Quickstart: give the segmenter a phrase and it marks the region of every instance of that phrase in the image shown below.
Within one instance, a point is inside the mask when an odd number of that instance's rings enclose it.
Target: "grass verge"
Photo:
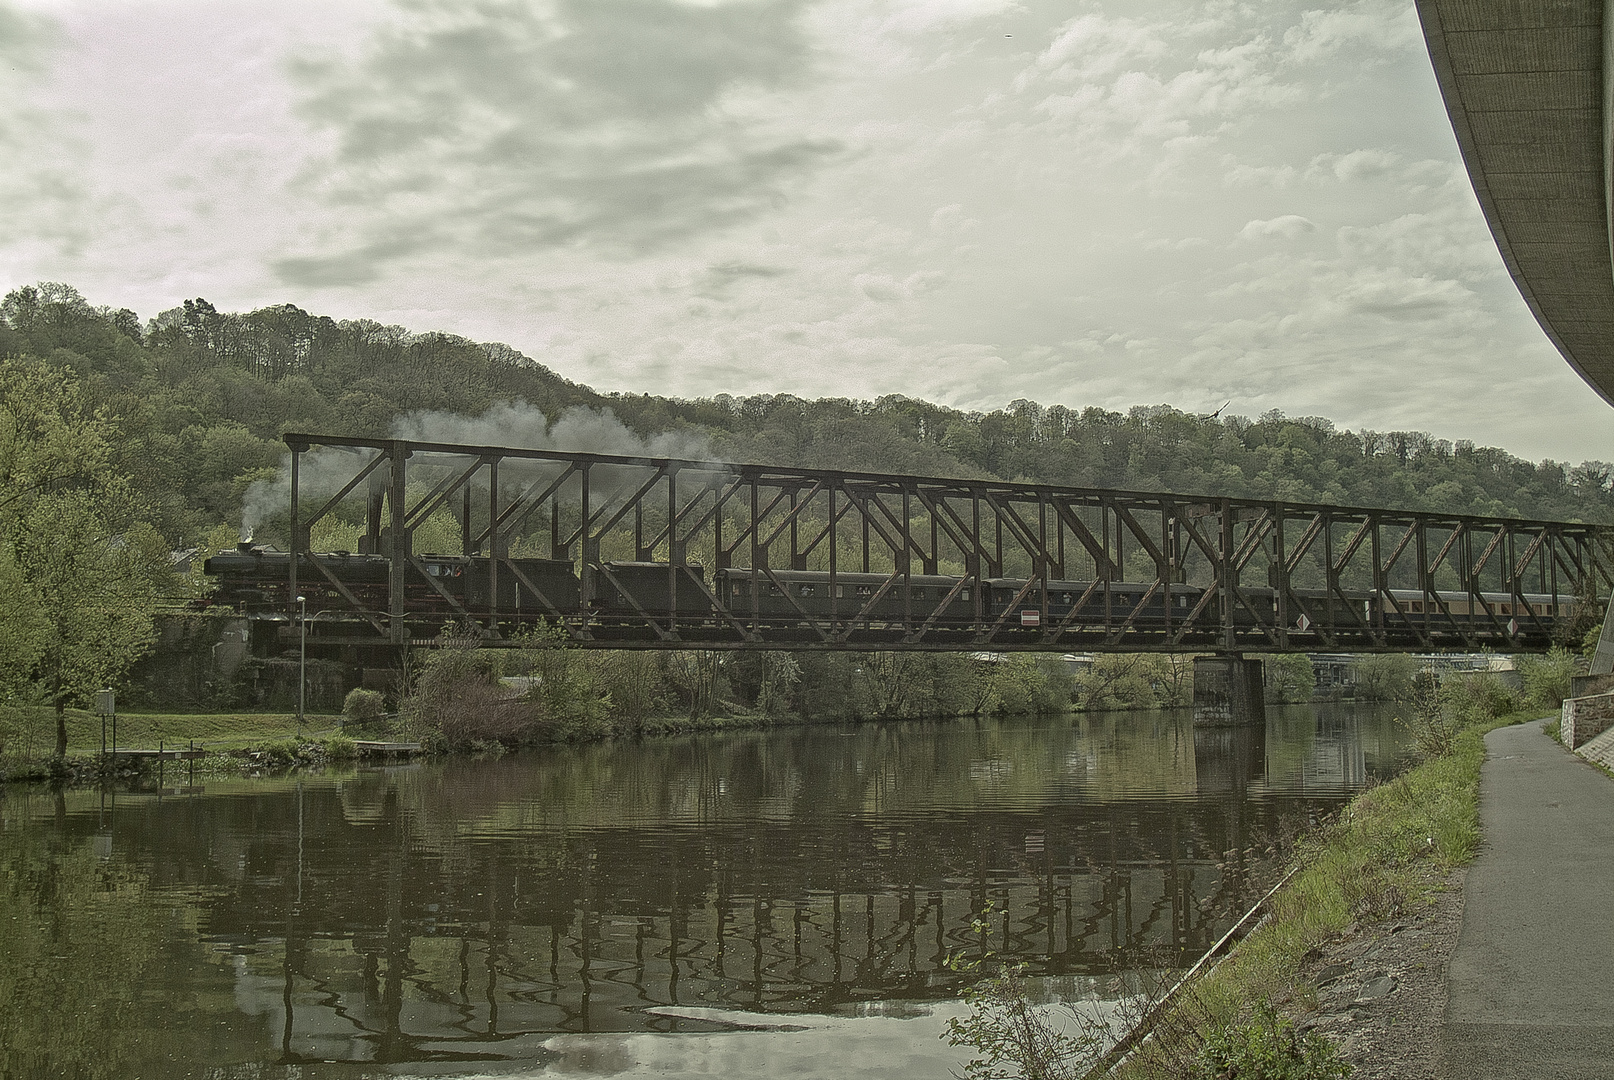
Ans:
[[[117,716],[117,742],[123,748],[154,749],[161,743],[179,747],[193,740],[211,750],[228,750],[294,738],[298,732],[294,713],[222,713],[218,714],[128,713]],[[0,758],[16,766],[37,764],[53,756],[55,745],[55,713],[49,707],[0,707]],[[102,746],[102,720],[98,715],[72,708],[66,712],[69,757],[98,754]],[[306,737],[327,735],[338,729],[340,717],[334,714],[307,714],[304,729]]]
[[[1353,799],[1336,821],[1321,829],[1301,846],[1298,874],[1272,900],[1269,917],[1222,962],[1175,999],[1157,1025],[1158,1036],[1116,1072],[1125,1080],[1153,1080],[1181,1075],[1182,1063],[1192,1059],[1204,1035],[1233,1023],[1251,1004],[1288,999],[1310,1004],[1314,991],[1299,978],[1312,952],[1354,923],[1386,919],[1413,912],[1428,903],[1448,871],[1472,859],[1479,841],[1478,790],[1486,731],[1540,718],[1540,711],[1508,715],[1458,732],[1450,753],[1428,760]]]

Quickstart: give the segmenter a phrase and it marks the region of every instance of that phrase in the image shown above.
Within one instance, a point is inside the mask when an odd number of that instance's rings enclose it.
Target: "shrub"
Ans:
[[[262,763],[274,768],[289,768],[299,763],[302,757],[302,748],[297,740],[288,738],[264,744],[259,750]]]
[[[1434,671],[1422,671],[1413,684],[1413,715],[1410,721],[1397,718],[1397,722],[1408,729],[1412,737],[1414,748],[1421,757],[1428,758],[1444,756],[1452,750],[1456,738],[1464,723],[1462,710],[1452,701],[1448,686],[1441,683]]]
[[[351,761],[357,757],[357,747],[355,741],[347,736],[338,734],[327,738],[324,742],[324,750],[327,760],[334,761]]]
[[[1264,698],[1268,703],[1279,704],[1311,701],[1316,685],[1315,671],[1309,657],[1303,654],[1268,654],[1259,658],[1263,661]]]
[[[1464,724],[1485,723],[1516,711],[1522,707],[1519,693],[1505,684],[1491,670],[1471,673],[1447,675],[1440,683],[1440,698],[1445,707],[1454,713],[1459,722]]]
[[[1571,692],[1571,679],[1578,671],[1577,657],[1566,648],[1554,646],[1546,655],[1521,657],[1518,662],[1524,694],[1528,704],[1537,708],[1558,708]]]
[[[613,709],[613,719],[619,729],[628,732],[638,730],[646,720],[669,708],[669,697],[662,657],[650,651],[612,651],[589,654],[585,660],[594,666],[601,695],[609,698]]]
[[[1331,1043],[1315,1033],[1302,1037],[1296,1033],[1291,1022],[1275,1014],[1268,1006],[1258,1005],[1248,1021],[1227,1026],[1213,1033],[1206,1039],[1188,1076],[1190,1080],[1346,1080],[1352,1071],[1350,1065],[1339,1059]]]
[[[512,745],[532,739],[538,719],[533,708],[526,700],[514,695],[497,681],[498,659],[491,651],[447,643],[446,637],[443,645],[426,656],[412,688],[401,706],[409,729],[428,749],[464,749],[473,743],[493,740]]]
[[[943,1037],[952,1047],[969,1047],[978,1055],[965,1063],[961,1080],[1005,1080],[1021,1076],[1027,1080],[1080,1080],[1087,1077],[1119,1034],[1103,1015],[1083,1009],[1079,1003],[1061,1003],[1053,1008],[1039,1006],[1029,998],[1024,965],[1003,962],[983,944],[991,933],[997,911],[995,902],[991,902],[971,921],[971,933],[982,941],[983,954],[973,961],[957,950],[949,954],[946,965],[953,971],[971,975],[986,975],[962,991],[962,999],[972,1008],[969,1016],[949,1018]]]
[[[380,692],[356,687],[346,695],[343,706],[344,725],[360,727],[378,724],[385,716],[385,698]]]
[[[523,699],[543,736],[556,741],[567,741],[602,737],[610,734],[609,720],[613,703],[609,692],[602,683],[602,660],[570,646],[569,640],[561,628],[541,622],[537,626],[513,636],[521,648],[516,662],[526,669],[532,680]]]
[[[1358,699],[1370,701],[1407,701],[1413,698],[1415,662],[1410,655],[1401,653],[1363,655],[1355,663],[1355,695]]]

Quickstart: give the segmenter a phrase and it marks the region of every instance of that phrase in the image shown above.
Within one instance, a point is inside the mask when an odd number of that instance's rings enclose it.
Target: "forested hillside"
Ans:
[[[1603,463],[1527,462],[1501,450],[1420,432],[1348,432],[1318,418],[1194,416],[1165,406],[1139,407],[1125,413],[1019,401],[991,413],[967,412],[897,396],[861,401],[769,395],[683,400],[643,394],[600,394],[507,347],[359,320],[337,321],[285,305],[229,314],[198,298],[143,322],[134,312],[97,307],[69,286],[48,284],[13,290],[0,305],[0,356],[34,359],[80,381],[90,402],[118,432],[113,451],[158,531],[174,547],[195,543],[214,527],[238,521],[245,488],[277,466],[284,449],[279,434],[293,430],[385,437],[409,413],[440,411],[475,416],[502,402],[526,403],[553,421],[572,409],[609,410],[640,440],[669,434],[724,459],[810,466],[1022,479],[1045,482],[1577,520],[1608,520],[1614,469]]]

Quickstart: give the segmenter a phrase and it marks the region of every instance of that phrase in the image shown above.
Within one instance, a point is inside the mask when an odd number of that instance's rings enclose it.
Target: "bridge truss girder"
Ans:
[[[612,648],[989,650],[994,651],[1331,651],[1540,650],[1562,636],[1568,601],[1600,609],[1614,578],[1614,543],[1608,529],[1590,525],[1168,494],[393,440],[291,434],[289,597],[298,595],[300,566],[328,591],[342,637],[406,644],[452,621],[494,646],[540,615],[579,646]],[[366,601],[311,544],[312,530],[335,515],[352,515],[362,487],[364,546],[391,556],[384,602]],[[451,515],[463,556],[487,562],[491,602],[473,609],[430,575],[415,542],[430,521],[439,535]],[[574,601],[552,600],[522,566],[535,550],[573,565],[579,584]],[[537,610],[500,611],[498,582],[504,574],[540,600]],[[625,566],[665,579],[666,592],[624,582]],[[627,602],[608,612],[593,601],[603,587]],[[815,575],[815,599],[804,603],[801,575]]]

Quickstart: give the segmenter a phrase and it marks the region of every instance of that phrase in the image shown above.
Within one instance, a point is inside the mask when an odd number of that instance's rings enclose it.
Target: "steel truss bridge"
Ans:
[[[1614,578],[1614,533],[1602,526],[1240,499],[410,441],[290,433],[290,553],[243,546],[208,561],[220,584],[217,602],[285,623],[319,608],[310,643],[400,646],[448,634],[503,646],[539,620],[577,646],[611,648],[1226,652],[1540,650],[1563,638],[1578,615],[1598,616]],[[313,540],[359,535],[356,552],[315,551]]]

